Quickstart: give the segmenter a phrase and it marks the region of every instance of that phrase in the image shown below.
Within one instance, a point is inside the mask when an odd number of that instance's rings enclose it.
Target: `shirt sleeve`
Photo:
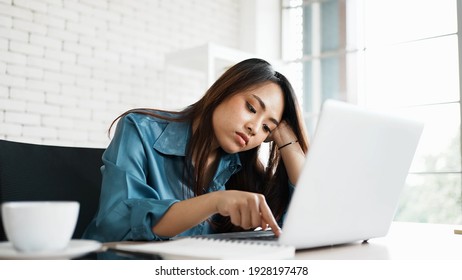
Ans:
[[[102,177],[103,176],[99,210],[96,219],[96,233],[105,241],[134,240],[163,240],[165,237],[155,235],[152,231],[152,227],[158,222],[169,208],[179,200],[175,199],[165,199],[160,196],[159,189],[163,186],[151,186],[147,184],[148,168],[146,149],[152,148],[149,140],[143,139],[135,121],[128,116],[120,120],[111,143],[103,155]]]

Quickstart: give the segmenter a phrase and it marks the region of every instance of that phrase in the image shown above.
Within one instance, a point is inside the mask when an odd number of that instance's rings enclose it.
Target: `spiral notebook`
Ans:
[[[160,256],[163,259],[222,259],[220,260],[233,259],[239,260],[246,259],[290,259],[294,257],[295,253],[295,247],[281,244],[247,240],[232,240],[214,239],[203,237],[187,237],[170,241],[158,242],[151,242],[131,244],[119,244],[115,245],[115,249],[119,252],[153,254]]]

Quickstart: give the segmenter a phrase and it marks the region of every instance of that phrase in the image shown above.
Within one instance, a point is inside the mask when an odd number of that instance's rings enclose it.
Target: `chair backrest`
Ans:
[[[80,202],[80,212],[73,238],[80,238],[96,212],[98,207],[101,184],[101,175],[100,168],[102,164],[101,157],[105,149],[53,146],[32,144],[0,140],[0,202],[15,201],[30,201],[47,200],[51,201],[62,200],[71,200]],[[0,222],[0,241],[6,240],[2,222]]]

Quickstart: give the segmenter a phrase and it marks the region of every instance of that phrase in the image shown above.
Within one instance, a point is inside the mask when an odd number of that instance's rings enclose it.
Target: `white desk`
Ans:
[[[452,225],[413,223],[393,222],[389,232],[386,237],[371,239],[368,243],[364,244],[360,242],[336,246],[311,249],[298,251],[295,257],[297,259],[328,260],[382,260],[386,259],[401,260],[462,260],[462,234],[454,234],[454,229],[462,230],[462,225]]]

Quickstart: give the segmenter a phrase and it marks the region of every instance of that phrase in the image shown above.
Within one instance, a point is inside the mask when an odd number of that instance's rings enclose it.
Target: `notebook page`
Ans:
[[[165,259],[290,259],[294,257],[295,253],[295,247],[285,245],[281,245],[274,242],[244,241],[226,240],[190,237],[170,241],[138,243],[134,244],[117,244],[116,249],[134,252],[150,253],[160,255]]]

